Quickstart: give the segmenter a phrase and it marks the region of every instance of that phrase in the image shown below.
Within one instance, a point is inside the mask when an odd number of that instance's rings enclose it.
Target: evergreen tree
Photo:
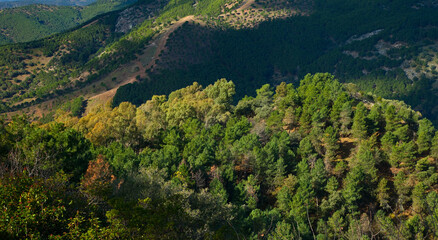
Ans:
[[[344,92],[340,94],[339,94],[336,99],[333,103],[330,114],[330,119],[332,123],[335,127],[340,128],[340,124],[339,119],[340,119],[343,106],[349,99],[348,95]]]
[[[278,222],[274,231],[269,235],[268,239],[271,240],[284,240],[293,239],[298,235],[294,233],[291,225],[285,221],[280,221],[282,222]]]
[[[308,221],[308,214],[313,208],[313,200],[315,193],[312,187],[312,178],[310,173],[308,164],[306,160],[302,160],[297,167],[297,176],[299,185],[291,203],[291,208],[290,215],[298,225],[297,228],[301,235],[306,236],[310,236],[311,232]]]
[[[347,103],[344,103],[341,110],[339,122],[341,123],[340,131],[341,129],[341,134],[345,136],[349,134],[352,121],[352,118],[351,118],[353,110],[352,111],[352,106],[350,102],[345,102]]]
[[[419,127],[418,129],[417,136],[418,153],[421,154],[430,150],[432,143],[432,138],[433,140],[435,130],[432,124],[429,120],[425,119],[421,119],[418,123],[419,123]]]
[[[385,114],[385,123],[386,121],[385,130],[388,132],[394,131],[400,127],[401,122],[401,118],[397,113],[397,111],[394,105],[390,104],[386,109]]]
[[[344,185],[342,195],[345,201],[345,205],[349,213],[353,215],[358,215],[359,203],[363,196],[365,177],[364,170],[360,167],[355,167],[348,173],[344,181]]]
[[[430,152],[431,156],[435,159],[435,163],[438,159],[438,132],[435,132],[435,134],[432,140],[431,148]]]
[[[407,183],[407,179],[406,174],[402,171],[400,171],[394,178],[394,185],[398,196],[397,203],[403,212],[404,210],[404,204],[406,204],[410,199],[409,193],[411,189],[411,188]]]
[[[218,178],[214,178],[210,183],[209,189],[211,193],[215,196],[219,198],[221,203],[224,204],[227,202],[228,196],[226,191],[223,185],[219,180]]]
[[[366,138],[368,130],[366,118],[367,116],[367,110],[363,103],[361,101],[356,107],[354,114],[352,129],[353,136],[358,139],[361,140]]]
[[[301,158],[309,162],[310,163],[314,163],[316,159],[317,155],[311,142],[309,138],[307,137],[301,140],[299,145],[298,152],[300,154]]]
[[[339,142],[338,144],[339,139],[338,132],[337,128],[336,131],[332,126],[328,126],[325,130],[323,138],[324,146],[325,147],[324,162],[325,165],[327,170],[331,170],[333,166],[332,165],[332,161],[335,160],[337,154],[340,147]]]
[[[326,184],[327,178],[327,174],[323,161],[319,158],[315,163],[314,167],[310,170],[312,188],[313,188],[315,192],[317,197],[321,198],[323,196],[324,192],[324,188]]]
[[[416,152],[416,147],[414,142],[411,141],[407,143],[401,142],[397,143],[392,149],[389,160],[391,165],[394,167],[398,167],[402,163],[406,166],[412,169],[415,165],[414,159],[417,151]]]
[[[378,200],[381,207],[385,209],[390,207],[389,203],[390,197],[389,191],[388,182],[385,178],[381,178],[381,179],[379,182],[377,189],[377,200]]]
[[[327,185],[325,186],[325,190],[328,194],[328,198],[322,200],[321,205],[321,209],[326,217],[328,215],[338,209],[343,201],[342,197],[341,192],[338,188],[339,188],[339,184],[337,179],[334,177],[330,177],[327,182]]]
[[[378,170],[377,170],[376,166],[378,163],[378,159],[376,159],[377,155],[375,152],[376,147],[376,143],[375,138],[371,137],[367,140],[365,140],[360,143],[358,150],[355,156],[350,162],[350,167],[351,169],[359,167],[368,175],[372,182],[375,182],[377,179],[377,174]]]
[[[368,118],[369,134],[372,134],[376,132],[380,132],[383,131],[385,121],[382,106],[379,104],[374,104],[371,108],[371,109],[367,117]]]

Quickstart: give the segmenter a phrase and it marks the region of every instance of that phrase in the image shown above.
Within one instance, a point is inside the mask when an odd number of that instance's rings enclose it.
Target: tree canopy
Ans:
[[[49,123],[31,122],[24,116],[0,124],[0,207],[0,236],[5,238],[68,239],[206,239],[292,239],[351,239],[433,239],[438,237],[437,218],[437,134],[432,124],[404,103],[359,93],[339,83],[331,74],[305,75],[299,87],[284,83],[275,86],[265,85],[257,91],[256,97],[245,97],[233,106],[234,82],[222,79],[204,88],[198,82],[167,95],[157,96],[138,107],[126,102],[113,108],[109,105],[99,106],[81,118],[68,115]]]

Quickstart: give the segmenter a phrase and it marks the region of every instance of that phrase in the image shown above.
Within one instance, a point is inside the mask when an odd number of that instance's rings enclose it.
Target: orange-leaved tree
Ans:
[[[90,204],[99,204],[106,200],[111,193],[113,184],[116,179],[112,172],[110,164],[106,161],[102,155],[99,155],[95,161],[90,161],[88,168],[81,182],[81,191],[87,198]]]

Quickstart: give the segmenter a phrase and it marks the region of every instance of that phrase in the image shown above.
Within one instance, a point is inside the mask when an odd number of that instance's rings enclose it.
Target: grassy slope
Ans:
[[[11,8],[19,7],[28,5],[37,4],[57,5],[58,6],[83,6],[88,5],[96,1],[92,0],[17,0],[19,1],[16,0],[12,1],[1,1],[0,4],[0,9]]]

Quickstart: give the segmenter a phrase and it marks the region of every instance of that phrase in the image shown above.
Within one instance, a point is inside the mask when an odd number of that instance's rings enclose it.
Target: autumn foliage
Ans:
[[[111,192],[113,184],[115,181],[116,177],[112,174],[111,167],[107,161],[105,161],[103,156],[99,155],[95,161],[90,161],[86,172],[81,182],[81,192],[86,196],[90,203],[95,204],[107,198]]]

